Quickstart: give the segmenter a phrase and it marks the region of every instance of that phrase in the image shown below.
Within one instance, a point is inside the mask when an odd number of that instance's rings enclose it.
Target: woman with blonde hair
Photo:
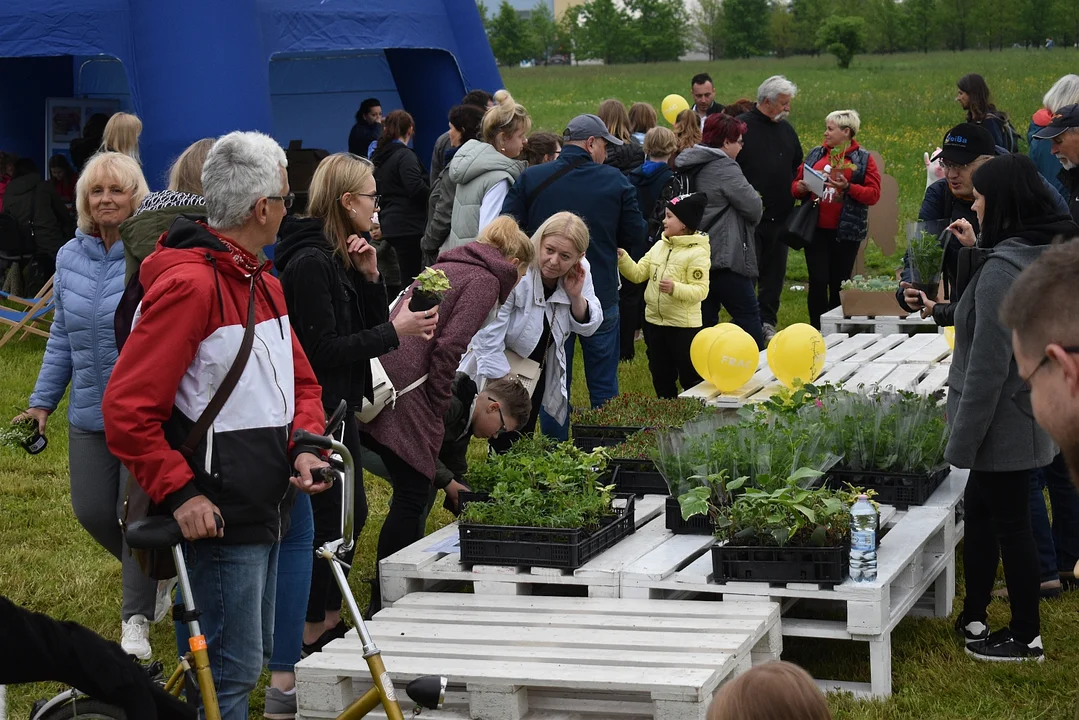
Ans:
[[[499,309],[496,317],[475,336],[459,368],[473,378],[479,388],[483,388],[486,382],[510,374],[512,369],[506,355],[507,351],[540,363],[543,370],[532,396],[532,410],[528,421],[518,432],[505,434],[489,443],[497,452],[506,451],[519,436],[533,433],[541,409],[561,424],[566,420],[569,404],[568,370],[564,344],[571,332],[588,338],[597,330],[603,319],[602,307],[595,293],[586,253],[589,242],[588,228],[580,217],[570,212],[560,212],[553,215],[538,228],[531,239],[537,255],[520,282]]]
[[[707,714],[707,720],[833,720],[826,699],[809,674],[798,666],[788,662],[779,661],[757,666],[722,687],[714,696]]]
[[[360,236],[371,230],[379,199],[372,162],[355,154],[337,153],[322,160],[312,178],[309,193],[308,217],[285,219],[275,251],[275,265],[280,275],[291,323],[322,388],[323,406],[329,416],[343,399],[348,404],[343,441],[358,461],[360,454],[359,426],[354,416],[365,398],[372,399],[371,359],[396,349],[404,337],[415,337],[424,345],[438,322],[437,310],[428,317],[402,309],[390,323],[385,283],[378,270],[375,248]],[[342,597],[326,563],[315,564],[309,581],[302,582],[306,623],[303,634],[303,651],[308,655],[346,632],[340,617]],[[311,497],[316,545],[334,538],[339,530],[342,497],[339,487]],[[355,499],[355,537],[359,537],[367,516],[367,501],[358,472]],[[303,558],[310,561],[312,545],[308,542]],[[292,664],[298,661],[301,649],[297,642]],[[271,670],[288,673],[292,668],[271,666]]]
[[[107,123],[102,137],[101,152],[118,152],[129,156],[141,165],[138,141],[142,130],[142,122],[136,115],[122,112],[118,112],[111,116]]]
[[[394,494],[378,541],[377,560],[381,560],[422,538],[421,520],[426,510],[443,437],[443,418],[450,403],[456,371],[467,348],[499,303],[504,303],[536,254],[533,245],[510,216],[501,216],[490,223],[473,243],[444,252],[432,269],[444,271],[451,287],[439,304],[433,339],[410,337],[401,339],[400,346],[382,359],[383,366],[399,394],[394,408],[387,408],[362,429],[361,442],[381,457],[390,476]],[[407,310],[415,283],[391,313],[391,320]],[[377,590],[372,596],[369,613],[378,610],[380,598]],[[410,386],[414,388],[405,394],[399,392]]]
[[[480,139],[469,140],[457,151],[449,165],[444,182],[453,186],[451,221],[447,236],[440,247],[439,253],[464,245],[476,239],[483,229],[501,213],[502,206],[509,189],[526,165],[517,159],[525,145],[527,135],[531,127],[531,120],[524,106],[517,104],[507,90],[500,90],[494,94],[494,105],[487,109],[482,121]]]
[[[124,651],[146,661],[152,657],[149,639],[149,621],[161,618],[168,608],[167,597],[160,603],[155,600],[157,585],[143,573],[127,549],[119,523],[120,511],[125,499],[128,473],[107,447],[101,408],[102,398],[118,355],[113,328],[115,310],[124,290],[124,255],[118,226],[132,214],[148,191],[140,166],[130,156],[105,151],[90,158],[76,185],[78,224],[74,239],[66,243],[57,254],[54,282],[55,313],[42,364],[28,408],[12,422],[33,421],[44,435],[49,415],[56,409],[71,385],[68,412],[68,448],[72,507],[79,521],[92,537],[121,563],[123,587],[121,645]]]
[[[677,140],[676,149],[668,159],[668,163],[672,168],[676,167],[675,161],[680,153],[702,142],[702,129],[699,118],[691,108],[680,112],[672,129]]]
[[[166,190],[147,194],[133,216],[124,222],[119,229],[124,246],[126,263],[125,281],[129,283],[144,259],[153,252],[160,237],[179,215],[205,215],[205,201],[202,195],[201,169],[216,138],[204,138],[187,147],[171,166],[169,173],[169,183]]]
[[[615,167],[625,175],[642,165],[645,159],[641,144],[632,136],[630,119],[625,106],[621,101],[612,98],[603,101],[598,108],[597,115],[604,123],[612,135],[623,141],[623,144],[618,146],[608,143],[605,164]]]

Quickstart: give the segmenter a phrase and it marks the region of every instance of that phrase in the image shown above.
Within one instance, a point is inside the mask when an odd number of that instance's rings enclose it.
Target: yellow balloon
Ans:
[[[724,332],[715,339],[710,348],[708,366],[711,383],[722,392],[727,393],[735,391],[747,383],[756,372],[759,361],[759,353],[756,343],[750,335],[740,328]]]
[[[769,366],[775,376],[786,386],[793,387],[796,380],[810,383],[822,373],[826,356],[826,345],[820,332],[808,324],[800,323],[788,327],[776,335],[770,343],[767,354]]]
[[[954,326],[946,326],[943,330],[943,334],[946,341],[950,349],[954,351],[955,343],[955,330]]]
[[[661,112],[670,125],[674,125],[679,114],[690,107],[689,103],[683,96],[676,94],[670,94],[663,99],[661,106]]]
[[[738,326],[731,323],[723,323],[702,329],[694,338],[691,344],[691,361],[697,373],[705,380],[711,382],[709,372],[708,360],[711,346],[717,338],[733,329],[738,330]]]

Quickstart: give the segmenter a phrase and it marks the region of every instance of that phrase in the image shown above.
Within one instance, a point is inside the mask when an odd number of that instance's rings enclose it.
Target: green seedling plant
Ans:
[[[634,433],[621,444],[605,449],[611,459],[637,460],[654,460],[658,452],[658,439],[656,430],[651,428]]]
[[[944,251],[937,236],[928,232],[922,231],[915,234],[908,242],[908,253],[916,282],[926,286],[935,284],[939,279],[943,263]]]
[[[31,419],[0,428],[0,446],[12,448],[22,448],[27,439],[33,436],[37,426],[36,421],[32,419]]]
[[[599,408],[581,410],[574,413],[573,424],[613,427],[679,427],[696,418],[706,411],[707,407],[701,400],[690,398],[663,399],[639,394],[625,393],[610,400]]]
[[[450,282],[444,271],[429,266],[414,278],[417,282],[417,288],[430,295],[435,296],[442,297],[452,289]]]
[[[614,485],[603,484],[602,477],[607,464],[607,455],[602,449],[588,454],[569,443],[554,443],[549,440],[522,439],[510,453],[490,457],[487,463],[479,464],[465,475],[464,482],[475,491],[486,491],[490,493],[489,501],[468,503],[459,519],[463,523],[488,525],[596,530],[612,514],[611,503]]]
[[[841,289],[846,290],[855,290],[867,292],[883,292],[894,293],[897,284],[895,279],[884,276],[868,277],[857,275],[852,278],[842,282]]]

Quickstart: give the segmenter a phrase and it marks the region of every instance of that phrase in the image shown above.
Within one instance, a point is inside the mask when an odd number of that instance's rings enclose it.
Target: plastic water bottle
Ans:
[[[861,494],[851,509],[851,541],[849,570],[851,579],[857,582],[874,582],[877,576],[877,549],[876,542],[878,517],[876,509],[869,501],[867,495]]]

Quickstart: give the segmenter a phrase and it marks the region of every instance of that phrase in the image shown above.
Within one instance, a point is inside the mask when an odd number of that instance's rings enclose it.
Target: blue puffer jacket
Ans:
[[[97,432],[104,430],[101,406],[103,395],[118,355],[113,324],[115,311],[124,289],[124,245],[118,241],[106,252],[101,240],[77,230],[76,237],[61,248],[57,256],[54,283],[55,313],[41,369],[29,405],[54,410],[62,399],[70,380],[72,387],[68,416],[70,425],[84,431]]]

